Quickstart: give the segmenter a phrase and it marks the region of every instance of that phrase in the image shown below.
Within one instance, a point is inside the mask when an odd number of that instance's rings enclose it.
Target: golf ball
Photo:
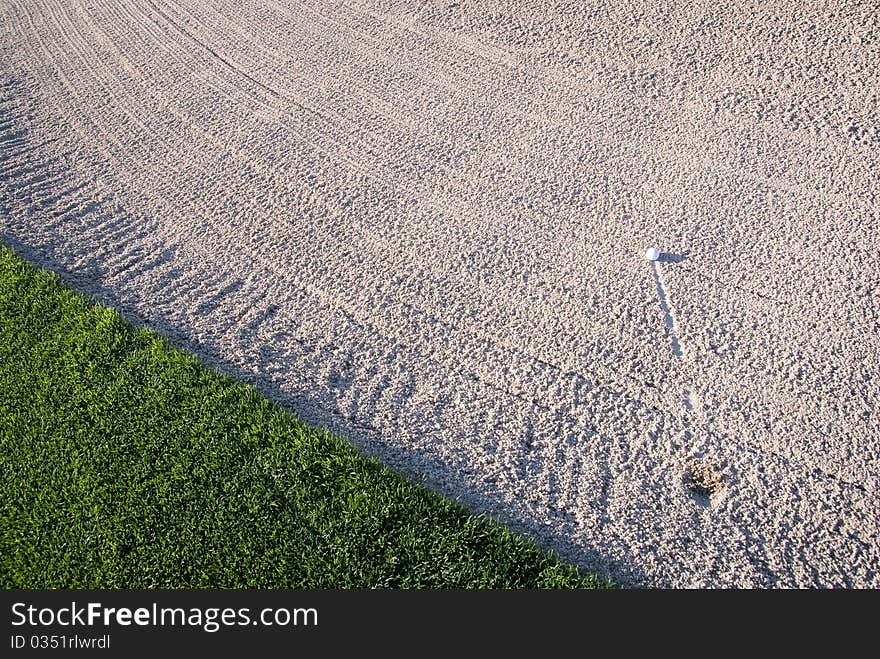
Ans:
[[[660,254],[659,250],[655,247],[649,247],[645,253],[645,259],[651,261],[655,261],[659,259]]]

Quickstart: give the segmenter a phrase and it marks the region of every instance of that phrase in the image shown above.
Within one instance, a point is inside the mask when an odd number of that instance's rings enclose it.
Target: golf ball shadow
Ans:
[[[665,263],[674,264],[680,263],[688,259],[689,254],[687,253],[682,254],[667,252],[661,252],[658,256],[657,261],[661,263]]]

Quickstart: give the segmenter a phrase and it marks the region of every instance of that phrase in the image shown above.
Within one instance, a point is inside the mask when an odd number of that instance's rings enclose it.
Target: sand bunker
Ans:
[[[410,477],[504,521],[575,563],[635,586],[880,586],[878,487],[880,360],[879,10],[872,3],[682,2],[664,12],[647,0],[619,8],[601,3],[234,0],[0,0],[0,239],[140,323],[157,328],[213,365],[256,384],[310,421],[326,425]],[[662,252],[656,262],[643,258],[649,245]]]

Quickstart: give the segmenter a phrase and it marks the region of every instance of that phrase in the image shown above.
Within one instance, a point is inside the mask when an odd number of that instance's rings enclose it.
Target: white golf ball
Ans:
[[[645,253],[645,259],[650,261],[654,261],[658,260],[660,255],[660,251],[655,247],[649,247]]]

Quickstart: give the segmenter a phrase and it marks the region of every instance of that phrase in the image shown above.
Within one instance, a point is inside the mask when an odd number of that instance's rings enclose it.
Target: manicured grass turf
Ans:
[[[0,244],[0,534],[0,586],[7,588],[139,588],[143,587],[294,588],[402,587],[421,588],[593,587],[601,584],[487,519],[475,516],[359,455],[342,439],[307,427],[253,389],[213,372],[150,331],[131,327],[117,314],[65,288],[56,276],[26,264]]]

